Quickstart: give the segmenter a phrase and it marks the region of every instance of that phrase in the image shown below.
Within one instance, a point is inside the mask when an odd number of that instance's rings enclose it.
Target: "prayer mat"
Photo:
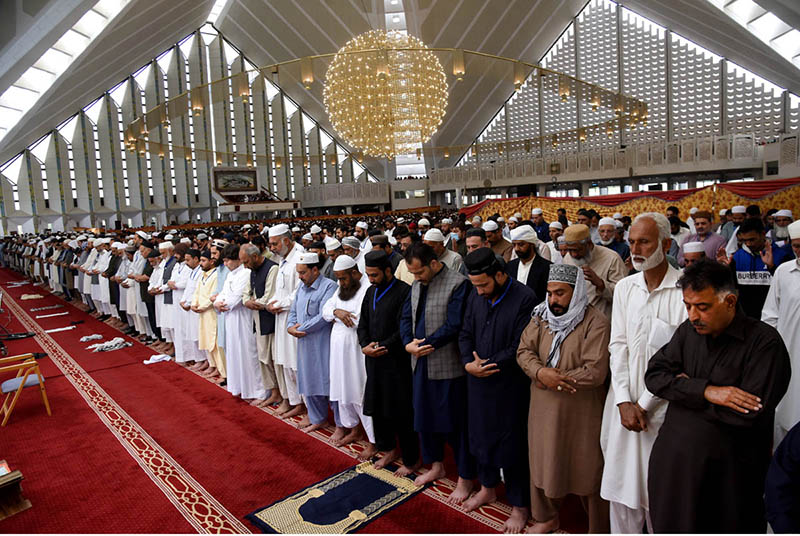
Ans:
[[[364,462],[310,486],[294,494],[245,516],[265,533],[293,534],[297,533],[318,534],[341,534],[355,531],[422,491],[423,486],[416,486],[411,478],[395,476],[391,470],[377,469],[372,462]]]

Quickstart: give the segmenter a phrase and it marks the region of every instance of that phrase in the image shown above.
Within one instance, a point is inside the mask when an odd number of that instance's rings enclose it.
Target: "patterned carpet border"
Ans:
[[[250,533],[247,527],[225,508],[184,469],[133,419],[94,380],[49,334],[45,332],[9,294],[5,292],[4,303],[17,317],[26,328],[36,333],[36,339],[52,360],[109,430],[140,466],[147,476],[155,483],[183,517],[200,533],[218,534],[223,533]]]

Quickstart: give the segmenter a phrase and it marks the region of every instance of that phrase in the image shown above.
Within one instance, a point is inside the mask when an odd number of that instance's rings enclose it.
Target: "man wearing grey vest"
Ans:
[[[469,451],[467,431],[467,388],[466,375],[460,356],[457,337],[461,328],[469,282],[465,276],[449,269],[439,261],[435,252],[428,244],[414,242],[405,253],[406,265],[414,280],[410,294],[403,307],[400,323],[400,332],[407,352],[412,355],[414,428],[420,435],[423,463],[432,465],[431,469],[416,479],[415,484],[423,485],[445,476],[444,462],[444,443],[449,443],[455,455],[459,475],[457,487],[447,500],[451,503],[460,503],[467,499],[473,488],[473,480],[476,476],[476,463]]]

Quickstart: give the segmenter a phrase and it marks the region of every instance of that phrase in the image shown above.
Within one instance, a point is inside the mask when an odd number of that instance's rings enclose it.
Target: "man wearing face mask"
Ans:
[[[666,261],[666,254],[672,242],[669,221],[661,213],[643,213],[636,217],[630,229],[629,237],[633,264],[638,273],[624,279],[617,284],[614,293],[613,314],[611,318],[610,361],[611,380],[603,416],[600,443],[605,459],[600,495],[610,502],[611,533],[642,533],[645,522],[650,526],[647,481],[649,455],[666,411],[666,403],[652,395],[644,386],[644,376],[650,357],[668,342],[679,325],[686,319],[681,290],[675,286],[681,274]]]
[[[597,246],[591,240],[589,227],[582,224],[576,224],[567,228],[564,234],[566,245],[567,254],[564,259],[564,263],[573,265],[581,268],[588,283],[587,292],[589,303],[610,318],[613,295],[615,285],[628,274],[623,261],[617,253],[605,247]]]
[[[762,311],[761,320],[777,329],[786,345],[791,358],[793,371],[800,371],[800,330],[797,329],[800,324],[800,220],[788,225],[788,237],[795,259],[785,262],[776,269]],[[792,427],[800,421],[800,373],[793,373],[787,392],[776,409],[774,445],[778,445]]]
[[[630,255],[630,249],[626,242],[616,240],[617,229],[616,222],[613,218],[605,217],[600,220],[598,227],[599,244],[616,252],[625,261]]]

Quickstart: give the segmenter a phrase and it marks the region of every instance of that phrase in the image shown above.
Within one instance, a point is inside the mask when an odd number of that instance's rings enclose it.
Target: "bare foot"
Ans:
[[[226,381],[226,378],[219,376],[218,377],[212,378],[211,381],[216,384],[218,385],[221,384]]]
[[[367,461],[373,458],[378,452],[378,451],[375,445],[369,442],[366,449],[357,455],[357,459],[360,461]]]
[[[305,414],[297,426],[300,428],[304,428],[310,426],[311,424],[308,414]]]
[[[201,371],[197,371],[202,375],[206,377],[211,377],[215,376],[219,374],[218,370],[214,367],[210,367],[206,369]]]
[[[257,399],[253,399],[250,403],[251,406],[258,406],[265,401],[262,399],[255,398]]]
[[[396,447],[389,451],[382,457],[378,460],[374,464],[377,469],[382,469],[397,460],[400,456],[400,449]]]
[[[315,431],[324,427],[324,422],[319,422],[321,423],[313,424],[309,424],[309,425],[302,428],[302,431],[308,433]]]
[[[522,533],[527,523],[530,513],[528,507],[520,507],[514,506],[510,516],[503,526],[504,532],[510,534],[518,534]]]
[[[330,442],[334,444],[343,438],[347,434],[348,429],[341,427],[337,426],[333,434],[329,439]]]
[[[271,389],[270,395],[265,401],[265,406],[268,405],[278,404],[282,402],[283,398],[280,393],[278,389]]]
[[[496,493],[494,488],[487,488],[482,486],[478,492],[463,503],[463,507],[466,512],[470,512],[484,505],[496,501]]]
[[[292,407],[289,402],[288,399],[284,399],[281,403],[277,409],[277,413],[278,415],[282,415],[291,409]]]
[[[445,477],[445,472],[444,467],[442,462],[434,462],[430,470],[425,471],[422,475],[418,476],[415,481],[415,485],[419,486],[423,486],[436,480]]]
[[[412,466],[402,465],[395,471],[394,475],[396,476],[405,477],[410,475],[414,473],[421,468],[422,464],[420,460]]]
[[[284,412],[281,416],[282,419],[287,419],[304,413],[305,409],[302,403],[300,403],[285,413]]]
[[[558,516],[548,521],[544,522],[535,522],[527,531],[527,533],[532,534],[543,534],[552,533],[560,527],[560,522]]]
[[[459,477],[456,488],[447,499],[447,503],[452,504],[461,504],[468,498],[473,489],[474,485],[472,481]]]
[[[333,442],[335,446],[340,447],[344,446],[359,440],[363,438],[363,434],[361,432],[360,427],[356,426],[356,427],[352,429],[343,437],[337,441]]]

